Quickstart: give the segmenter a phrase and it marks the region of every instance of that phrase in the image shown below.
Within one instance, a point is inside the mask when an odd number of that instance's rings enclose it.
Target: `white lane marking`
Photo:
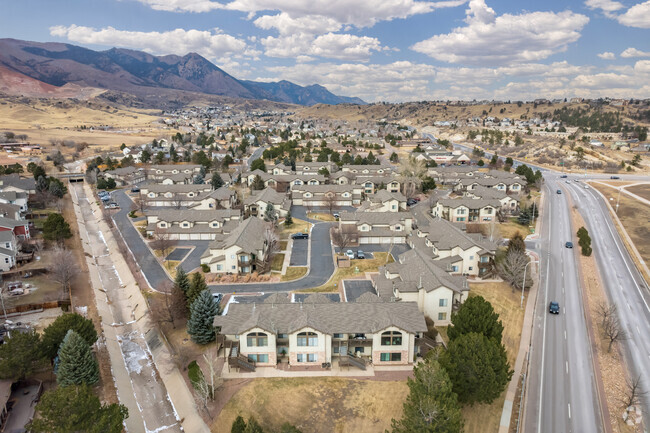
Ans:
[[[629,303],[627,303],[628,308],[631,312],[631,307]]]
[[[637,324],[636,326],[637,331],[640,335],[641,334],[640,331],[640,330],[638,326]]]
[[[564,334],[565,341],[567,338],[567,333],[565,329]]]
[[[571,417],[571,410],[570,403],[568,403],[568,414],[570,420]]]
[[[544,319],[543,321],[544,325],[542,330],[543,334],[542,339],[542,361],[541,366],[540,389],[539,403],[538,426],[537,431],[542,431],[542,416],[543,400],[544,374],[546,331],[546,322],[548,314],[544,314]],[[548,290],[550,271],[550,257],[551,253],[549,248],[546,266],[547,266],[545,290],[544,295],[544,310],[548,304]],[[549,227],[552,227],[552,201],[549,200],[548,205]],[[550,243],[550,232],[549,234],[549,245]]]
[[[562,288],[562,292],[564,295],[565,291],[565,289],[563,286]]]
[[[566,372],[568,375],[568,361],[565,362],[566,368]]]

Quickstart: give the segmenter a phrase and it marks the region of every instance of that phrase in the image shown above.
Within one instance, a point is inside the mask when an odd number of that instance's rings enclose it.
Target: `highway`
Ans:
[[[523,421],[526,432],[566,433],[571,432],[603,432],[592,363],[590,346],[585,319],[579,277],[576,264],[575,249],[566,248],[565,243],[572,240],[573,229],[571,225],[570,210],[565,193],[556,194],[560,184],[553,175],[546,175],[545,188],[546,199],[542,211],[541,247],[538,253],[540,257],[540,288],[535,308],[528,383],[526,413]],[[549,315],[548,306],[551,301],[559,302],[561,310],[559,315]]]
[[[622,343],[629,372],[632,377],[641,377],[641,383],[645,392],[650,392],[650,293],[643,279],[619,236],[603,197],[591,187],[585,190],[583,183],[570,182],[567,186],[584,219],[592,241],[593,253],[597,262],[606,295],[610,303],[616,305],[619,319],[627,337]],[[649,398],[645,398],[644,417],[647,426],[650,419]],[[621,416],[616,413],[611,416]]]

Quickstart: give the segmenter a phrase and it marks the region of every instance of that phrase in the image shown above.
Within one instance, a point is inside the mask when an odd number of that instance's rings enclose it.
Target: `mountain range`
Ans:
[[[248,99],[266,100],[311,106],[319,103],[335,105],[343,103],[366,104],[361,99],[334,95],[321,85],[301,86],[288,81],[266,82],[238,80],[198,54],[156,56],[140,51],[116,48],[100,52],[74,45],[61,43],[43,43],[9,39],[0,39],[0,90],[22,90],[10,88],[21,83],[28,83],[30,88],[46,89],[49,95],[61,88],[98,88],[128,93],[138,96],[150,95],[160,89],[181,91]]]

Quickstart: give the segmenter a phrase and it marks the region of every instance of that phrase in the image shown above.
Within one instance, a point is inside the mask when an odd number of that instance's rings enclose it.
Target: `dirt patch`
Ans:
[[[647,200],[650,200],[650,184],[644,184],[642,185],[637,185],[625,188],[626,190]]]
[[[233,421],[239,414],[246,418],[254,416],[266,430],[278,430],[283,423],[288,422],[296,426],[303,431],[312,433],[347,432],[372,433],[381,432],[390,427],[391,419],[402,417],[402,403],[408,394],[408,388],[405,381],[387,381],[357,380],[337,378],[273,378],[271,379],[256,379],[239,390],[227,404],[212,426],[211,431],[215,433],[229,432]]]
[[[619,342],[615,343],[611,352],[607,353],[608,342],[603,333],[599,313],[601,304],[607,303],[605,294],[601,285],[599,272],[594,256],[584,257],[576,250],[582,273],[584,291],[591,318],[591,323],[595,337],[595,344],[606,401],[610,414],[610,419],[613,432],[631,432],[635,430],[624,423],[619,415],[622,410],[620,402],[624,395],[627,376]],[[584,221],[578,212],[573,208],[572,213],[572,223],[574,228],[585,226]]]

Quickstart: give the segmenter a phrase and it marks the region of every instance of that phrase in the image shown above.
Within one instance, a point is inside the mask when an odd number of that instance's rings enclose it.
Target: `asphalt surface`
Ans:
[[[347,302],[355,302],[358,297],[365,293],[375,293],[372,285],[372,281],[368,280],[344,280],[343,284],[344,286],[344,290]]]
[[[555,194],[559,186],[553,176],[546,176],[546,198],[543,213],[543,225],[541,234],[540,269],[540,288],[535,310],[529,372],[525,426],[525,432],[599,432],[603,431],[591,353],[590,341],[588,337],[576,260],[577,249],[566,249],[565,243],[573,239],[574,229],[571,225],[570,210],[566,194]],[[549,315],[548,306],[551,301],[559,302],[561,310],[559,315]]]
[[[630,376],[634,378],[640,377],[642,386],[647,394],[650,390],[650,292],[623,243],[610,216],[609,211],[602,196],[592,187],[585,189],[581,183],[573,184],[569,188],[574,201],[578,206],[584,219],[592,241],[593,254],[596,259],[608,301],[616,305],[618,316],[626,336],[626,340],[622,342]],[[646,398],[643,405],[646,427],[650,420],[650,400]],[[617,411],[611,416],[621,416]],[[644,180],[650,180],[647,176]]]
[[[151,287],[155,289],[165,282],[170,280],[168,275],[154,256],[138,232],[129,220],[128,214],[132,203],[131,199],[127,196],[124,190],[117,190],[112,193],[113,200],[120,205],[120,210],[113,214],[113,219],[123,238],[134,255],[137,259],[140,267],[144,275]]]
[[[310,239],[294,239],[292,245],[291,249],[290,266],[307,266],[308,262],[308,250]]]

